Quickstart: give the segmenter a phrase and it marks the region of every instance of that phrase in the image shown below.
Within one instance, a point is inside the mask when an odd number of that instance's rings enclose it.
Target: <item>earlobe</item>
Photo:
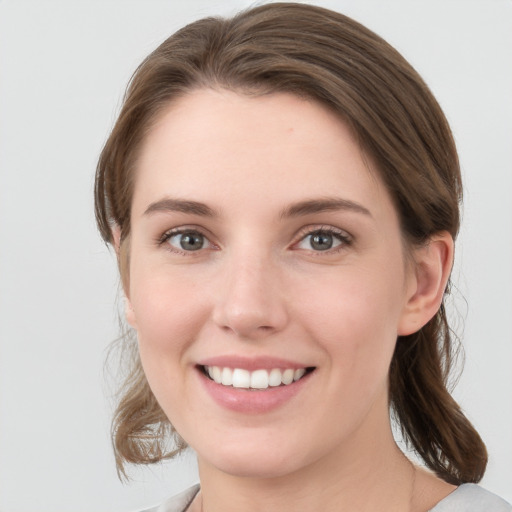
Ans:
[[[126,255],[121,252],[121,229],[116,223],[112,229],[112,235],[113,245],[116,253],[124,291],[125,292],[124,303],[125,316],[126,320],[130,326],[136,329],[136,320],[134,311],[130,300],[128,296],[128,282],[127,275],[128,269],[126,263]]]
[[[121,231],[120,227],[116,224],[112,227],[112,235],[113,245],[117,256],[119,257],[120,248],[121,236]]]
[[[422,328],[437,312],[441,304],[451,271],[453,262],[454,245],[452,236],[447,232],[442,232],[433,236],[428,243],[414,250],[413,286],[411,288],[411,292],[403,311],[398,328],[398,335],[403,336],[412,334]]]
[[[137,330],[137,326],[135,314],[133,307],[129,298],[125,296],[124,300],[125,310],[125,316],[126,320],[131,327]]]

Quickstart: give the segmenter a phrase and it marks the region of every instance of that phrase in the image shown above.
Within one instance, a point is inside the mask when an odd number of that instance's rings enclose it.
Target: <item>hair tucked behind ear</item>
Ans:
[[[390,399],[404,438],[435,473],[447,482],[457,485],[466,482],[478,482],[483,477],[487,462],[487,451],[479,435],[463,413],[447,389],[447,382],[453,357],[450,333],[445,310],[443,304],[436,317],[418,332],[398,339],[390,370]]]
[[[399,215],[404,238],[409,245],[421,244],[437,233],[448,231],[455,239],[459,226],[459,205],[462,189],[457,153],[449,126],[437,102],[422,79],[397,51],[375,34],[351,19],[327,9],[302,4],[272,3],[243,12],[231,19],[208,18],[191,24],[170,37],[143,62],[131,80],[120,115],[100,157],[97,169],[95,194],[97,223],[104,239],[112,243],[112,224],[120,228],[121,240],[129,240],[134,168],[138,150],[148,130],[169,103],[196,88],[224,88],[244,94],[290,93],[315,100],[327,106],[352,128],[388,189]],[[446,381],[452,358],[451,337],[443,305],[437,315],[416,334],[399,338],[390,369],[390,402],[406,438],[433,471],[450,483],[478,482],[484,473],[487,459],[484,443],[447,390]],[[128,378],[114,421],[113,433],[118,463],[122,469],[123,462],[149,463],[174,455],[166,447],[165,436],[173,431],[153,397],[138,360],[134,359],[133,374]]]

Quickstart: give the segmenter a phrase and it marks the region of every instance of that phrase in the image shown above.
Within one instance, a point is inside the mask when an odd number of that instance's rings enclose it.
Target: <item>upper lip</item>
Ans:
[[[270,370],[275,368],[284,369],[290,369],[311,368],[312,364],[304,364],[296,361],[292,361],[287,359],[269,356],[248,357],[244,356],[226,355],[224,356],[217,356],[204,359],[198,362],[198,366],[212,366],[234,368],[245,369],[249,371],[264,369]]]

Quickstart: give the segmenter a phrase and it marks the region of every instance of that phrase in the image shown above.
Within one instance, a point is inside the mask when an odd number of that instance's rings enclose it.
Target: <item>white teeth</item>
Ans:
[[[282,379],[282,383],[286,385],[288,385],[292,383],[293,382],[294,374],[294,370],[292,369],[287,369],[283,372]]]
[[[278,369],[273,369],[270,371],[269,378],[269,386],[274,387],[280,386],[282,382],[282,375],[280,370]]]
[[[233,370],[232,383],[233,387],[238,388],[250,388],[250,372],[246,370],[237,368]]]
[[[222,381],[222,371],[220,367],[213,366],[213,375],[212,377],[215,382],[220,384]]]
[[[264,389],[268,388],[269,384],[269,373],[265,370],[256,370],[251,373],[250,386],[252,388],[260,389]]]
[[[288,385],[302,378],[306,372],[305,368],[283,370],[276,368],[269,370],[261,369],[250,372],[248,370],[235,368],[212,366],[206,366],[205,369],[210,378],[219,384],[226,386],[232,386],[236,388],[255,389],[266,389],[269,387],[276,387],[282,385]]]
[[[293,380],[296,381],[300,379],[305,374],[305,370],[306,369],[303,368],[295,370]]]
[[[233,372],[230,368],[226,367],[222,369],[221,378],[221,383],[226,386],[229,386],[233,384]]]

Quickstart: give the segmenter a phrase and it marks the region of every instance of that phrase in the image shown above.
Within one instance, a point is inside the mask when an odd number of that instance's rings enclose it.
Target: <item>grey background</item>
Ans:
[[[113,255],[102,245],[95,230],[92,203],[93,177],[97,157],[118,110],[125,84],[139,61],[169,34],[187,22],[209,14],[232,14],[250,2],[221,0],[159,1],[155,0],[57,1],[0,0],[0,512],[129,511],[149,506],[193,483],[196,478],[192,456],[157,468],[133,471],[134,483],[123,487],[117,480],[108,437],[112,393],[104,379],[103,365],[109,342],[115,338],[118,282]],[[512,502],[512,200],[512,29],[512,3],[508,0],[406,0],[400,1],[334,0],[314,2],[349,14],[387,38],[412,62],[433,89],[451,122],[459,148],[465,181],[465,211],[454,276],[458,288],[452,313],[463,335],[467,367],[454,394],[489,445],[490,463],[483,485]]]

